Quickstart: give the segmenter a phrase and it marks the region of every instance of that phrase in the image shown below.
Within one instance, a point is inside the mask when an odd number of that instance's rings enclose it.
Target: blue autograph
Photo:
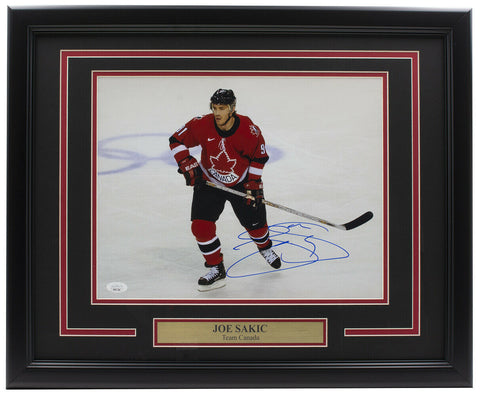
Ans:
[[[320,237],[319,233],[328,232],[327,228],[318,224],[305,222],[284,222],[269,226],[270,236],[273,243],[273,247],[278,247],[282,245],[289,245],[289,248],[297,249],[300,251],[294,255],[301,259],[289,260],[287,254],[281,254],[282,268],[278,269],[240,275],[233,275],[229,273],[232,269],[243,261],[254,255],[259,254],[256,250],[233,263],[227,270],[227,276],[231,278],[240,278],[261,275],[274,272],[290,270],[301,267],[310,265],[318,262],[345,259],[350,256],[349,252],[341,246],[325,239]],[[233,250],[239,251],[246,246],[253,243],[246,231],[238,235],[238,239],[246,241],[234,247]],[[321,244],[336,248],[335,249],[339,252],[332,255],[326,256],[321,254]]]

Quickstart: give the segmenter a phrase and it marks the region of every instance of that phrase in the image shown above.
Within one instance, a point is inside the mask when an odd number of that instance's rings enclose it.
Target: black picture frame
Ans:
[[[261,7],[60,7],[56,8],[9,8],[8,46],[7,294],[7,388],[138,388],[417,387],[472,387],[472,129],[471,10],[412,10],[359,8]],[[352,340],[345,340],[332,324],[342,313],[342,307],[313,305],[321,314],[331,318],[332,354],[321,358],[309,349],[291,350],[291,356],[274,348],[208,348],[180,347],[168,348],[160,360],[151,357],[151,336],[138,337],[139,344],[122,338],[94,337],[61,336],[59,273],[59,201],[50,202],[49,197],[58,196],[61,183],[59,149],[60,56],[42,65],[42,51],[51,51],[49,38],[58,40],[63,49],[95,49],[95,39],[112,51],[122,42],[122,49],[149,50],[156,37],[170,38],[170,50],[225,50],[223,41],[206,48],[204,39],[228,38],[236,50],[250,50],[254,40],[267,36],[275,51],[308,50],[318,40],[331,51],[367,49],[378,51],[401,50],[421,52],[419,125],[429,138],[422,136],[419,151],[422,161],[419,169],[421,188],[418,238],[422,244],[418,284],[421,333],[363,338],[361,346],[352,347]],[[157,311],[112,307],[107,309],[131,316],[148,328],[156,316],[214,318],[208,307],[168,305]],[[263,317],[265,306],[235,306],[239,318]],[[268,307],[268,318],[282,317],[287,307]],[[305,317],[311,315],[312,306],[293,306]],[[396,227],[395,209],[390,207],[390,227]],[[355,41],[355,48],[345,46],[344,38]],[[444,115],[433,124],[431,120],[440,110]],[[418,350],[418,341],[428,345],[429,350]],[[366,316],[373,315],[368,307],[359,307]],[[366,360],[364,353],[368,348],[374,358]],[[349,348],[358,348],[359,354],[349,355]],[[435,70],[438,78],[429,80],[429,73]],[[122,326],[128,320],[119,320],[111,326]],[[248,358],[255,353],[263,355],[255,361]],[[431,43],[435,43],[437,51],[427,52]],[[408,235],[397,229],[399,240]],[[147,358],[142,360],[142,347]]]

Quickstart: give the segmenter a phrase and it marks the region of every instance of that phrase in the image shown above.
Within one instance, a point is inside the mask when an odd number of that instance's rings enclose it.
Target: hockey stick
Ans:
[[[264,204],[269,206],[274,207],[293,214],[336,228],[342,230],[350,230],[360,226],[367,222],[373,218],[373,213],[369,211],[365,213],[353,220],[344,224],[335,224],[321,218],[304,213],[287,207],[282,205],[278,204],[265,200],[263,200]],[[248,194],[208,181],[206,181],[206,184],[211,187],[215,188],[246,198]]]

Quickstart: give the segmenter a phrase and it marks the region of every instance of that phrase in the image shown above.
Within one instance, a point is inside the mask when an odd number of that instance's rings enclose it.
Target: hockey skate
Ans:
[[[203,292],[220,288],[226,286],[226,274],[223,262],[215,266],[207,266],[211,270],[206,274],[198,279],[198,290]]]
[[[266,249],[260,250],[261,255],[262,255],[268,264],[275,269],[279,269],[281,266],[281,260],[279,256],[273,251],[271,247]]]

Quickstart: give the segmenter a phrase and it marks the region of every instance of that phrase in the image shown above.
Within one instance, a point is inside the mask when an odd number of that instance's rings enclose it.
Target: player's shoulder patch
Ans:
[[[258,127],[256,125],[252,124],[250,124],[249,127],[250,133],[256,137],[258,137],[260,135],[260,131]]]
[[[253,121],[247,116],[240,116],[241,122],[241,126],[243,126],[246,131],[248,131],[249,134],[255,136],[253,137],[258,137],[261,133],[261,131],[259,127],[253,123]]]

